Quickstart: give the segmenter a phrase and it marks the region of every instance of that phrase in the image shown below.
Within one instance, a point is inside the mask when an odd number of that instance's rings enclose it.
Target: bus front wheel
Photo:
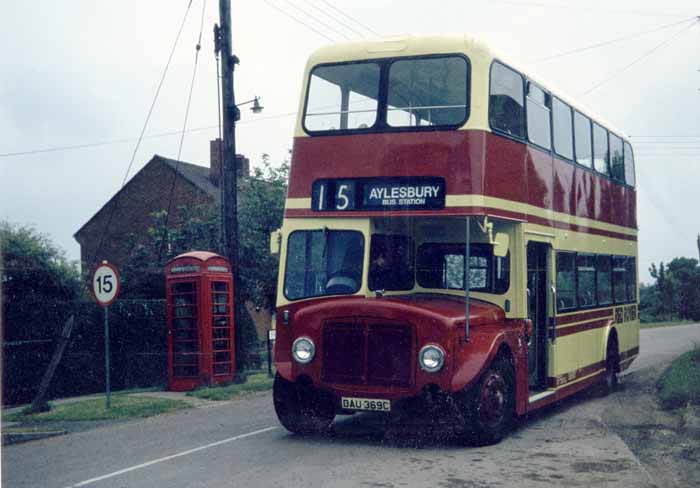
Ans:
[[[334,407],[331,399],[325,397],[310,386],[290,382],[276,374],[273,386],[273,399],[275,411],[280,422],[288,431],[297,434],[314,434],[326,432],[335,416]]]
[[[505,354],[501,354],[494,360],[480,379],[466,394],[466,418],[467,424],[465,434],[471,441],[479,445],[486,445],[498,443],[512,428],[515,415],[515,404],[514,371],[512,363]]]

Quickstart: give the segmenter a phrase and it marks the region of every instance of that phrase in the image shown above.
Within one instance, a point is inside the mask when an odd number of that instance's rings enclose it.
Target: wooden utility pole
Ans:
[[[699,259],[700,261],[700,234],[698,234],[697,241],[698,253]]]
[[[221,54],[221,77],[223,132],[222,176],[223,190],[222,198],[223,210],[223,223],[225,252],[230,262],[233,279],[234,298],[233,303],[233,315],[235,327],[234,334],[234,345],[236,368],[236,377],[239,381],[246,377],[241,374],[245,367],[240,330],[240,310],[238,297],[239,291],[237,287],[239,266],[238,253],[237,185],[236,151],[235,138],[235,124],[241,115],[235,104],[234,89],[234,70],[239,59],[232,54],[231,27],[231,7],[230,0],[219,0],[220,24],[215,30],[215,40],[216,48]]]
[[[74,317],[72,314],[64,325],[61,335],[58,340],[57,345],[49,365],[43,377],[39,387],[38,392],[32,403],[30,408],[31,412],[35,413],[49,410],[49,407],[45,399],[48,389],[57,367],[60,362],[71,335],[74,324]]]

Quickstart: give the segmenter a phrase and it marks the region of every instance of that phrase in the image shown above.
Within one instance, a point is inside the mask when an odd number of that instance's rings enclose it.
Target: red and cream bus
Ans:
[[[274,403],[280,422],[290,431],[300,433],[325,430],[336,415],[362,411],[398,412],[409,407],[420,415],[432,415],[433,408],[447,409],[479,443],[497,442],[518,417],[597,383],[613,389],[619,372],[627,368],[639,352],[636,197],[632,146],[620,131],[471,37],[401,37],[335,45],[317,50],[308,60],[295,135],[284,221],[270,244],[280,257],[276,326]]]

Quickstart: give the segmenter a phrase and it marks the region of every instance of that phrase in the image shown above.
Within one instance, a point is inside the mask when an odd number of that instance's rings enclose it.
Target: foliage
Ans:
[[[640,291],[640,311],[647,320],[687,319],[696,321],[700,319],[700,267],[697,259],[685,258],[674,258],[667,266],[662,262],[658,267],[653,263],[650,269],[650,274],[656,280],[655,284],[649,287],[643,287]]]
[[[220,253],[220,217],[217,206],[210,205],[200,205],[192,207],[179,206],[168,219],[166,210],[153,213],[154,225],[147,230],[147,237],[132,235],[130,245],[130,259],[122,265],[120,276],[122,280],[122,297],[138,299],[160,299],[165,297],[164,267],[169,260],[180,254],[194,250],[204,250]]]
[[[3,341],[2,362],[2,402],[13,402],[30,399],[39,383],[54,347],[53,341],[61,332],[64,322],[73,311],[73,302],[83,294],[82,284],[76,263],[67,260],[63,251],[54,245],[47,236],[39,233],[33,227],[16,225],[0,220],[0,286],[2,290],[3,318],[2,337]]]
[[[27,414],[23,412],[7,415],[6,420],[11,421],[28,423],[33,422],[66,421],[89,421],[134,418],[144,418],[191,407],[188,403],[181,400],[164,399],[133,395],[113,395],[111,399],[111,408],[107,411],[104,398],[98,398],[67,403],[52,406],[50,411],[34,414]]]
[[[700,346],[678,357],[662,375],[659,379],[657,385],[659,398],[664,408],[672,408],[681,407],[691,403],[696,404],[700,404]]]
[[[287,187],[288,165],[286,161],[276,168],[265,153],[262,158],[262,167],[254,168],[253,175],[239,180],[238,226],[239,230],[239,257],[238,296],[244,301],[251,301],[262,307],[272,307],[276,293],[277,261],[269,252],[269,234],[281,226]],[[166,262],[179,254],[193,250],[205,250],[222,253],[220,208],[215,205],[200,205],[196,207],[179,207],[168,220],[165,210],[154,214],[155,224],[149,229],[147,239],[142,236],[132,236],[131,259],[122,266],[123,291],[126,298],[163,298],[165,293],[163,269]]]
[[[248,375],[246,383],[206,387],[199,388],[188,393],[187,395],[199,398],[211,400],[230,400],[251,393],[261,391],[266,391],[272,389],[273,379],[269,377],[266,373]]]
[[[239,290],[246,300],[251,300],[258,306],[270,308],[275,303],[278,262],[276,257],[271,255],[269,249],[270,233],[281,227],[287,190],[287,182],[289,167],[285,161],[280,167],[273,167],[267,157],[263,154],[263,168],[255,168],[252,178],[243,179],[240,190],[239,219],[239,269],[240,273]]]
[[[0,281],[2,285],[2,300],[7,308],[7,319],[8,323],[25,307],[34,307],[47,300],[72,300],[78,298],[81,292],[81,282],[77,263],[68,261],[63,250],[54,245],[47,236],[36,231],[33,227],[13,224],[6,221],[0,221],[0,254],[2,258],[2,268],[0,268]]]

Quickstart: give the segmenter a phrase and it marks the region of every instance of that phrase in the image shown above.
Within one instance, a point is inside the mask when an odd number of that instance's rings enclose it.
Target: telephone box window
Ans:
[[[173,376],[178,377],[196,377],[199,372],[198,362],[199,358],[198,354],[199,350],[197,332],[197,290],[196,283],[190,282],[174,283],[171,288],[171,301],[174,308],[174,315],[173,326],[175,330],[173,337]]]
[[[218,340],[223,337],[228,337],[229,329],[229,322],[230,310],[228,301],[229,297],[228,290],[228,282],[216,282],[211,283],[212,297],[212,335],[213,371],[214,375],[230,374],[231,368],[230,341]]]

